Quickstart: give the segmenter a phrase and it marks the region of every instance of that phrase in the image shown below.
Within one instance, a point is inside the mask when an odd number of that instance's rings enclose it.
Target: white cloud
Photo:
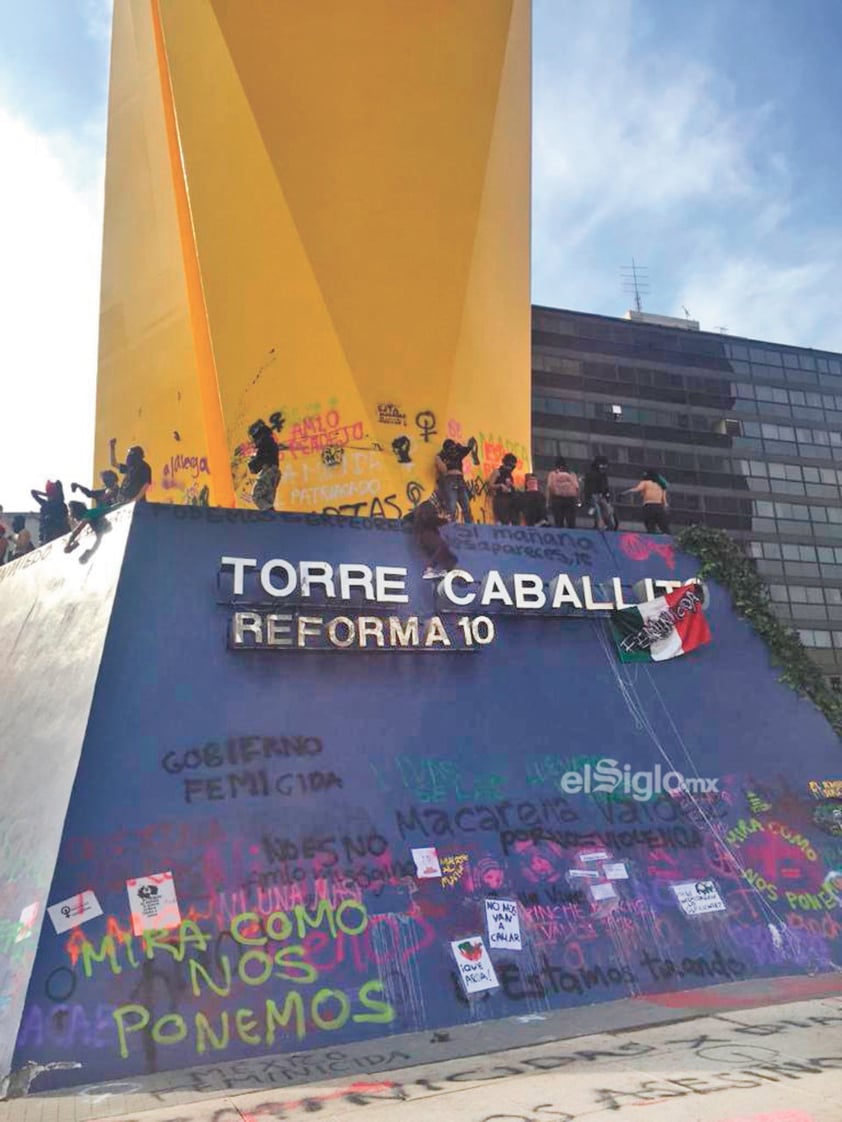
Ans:
[[[653,295],[645,306],[653,312],[680,314],[684,303],[707,330],[726,323],[733,333],[842,350],[842,336],[829,295],[829,282],[842,240],[842,230],[811,230],[806,200],[794,196],[788,154],[777,141],[776,122],[788,111],[783,95],[777,104],[740,101],[726,75],[701,61],[703,54],[688,35],[669,44],[638,22],[643,6],[620,0],[594,5],[537,3],[535,23],[533,257],[533,298],[540,303],[619,315],[629,303],[621,294],[620,267],[635,257],[650,267]]]
[[[783,343],[837,351],[842,347],[842,334],[838,325],[838,263],[842,257],[842,239],[838,232],[827,239],[810,239],[793,258],[784,257],[778,261],[758,255],[738,256],[724,254],[695,262],[680,291],[679,304],[685,304],[707,330],[716,330],[724,326],[728,332]]]
[[[98,324],[98,303],[102,213],[103,138],[100,134],[95,145],[65,136],[47,136],[0,106],[0,144],[4,171],[0,179],[0,306],[4,312],[0,336],[0,416],[4,421],[0,438],[0,501],[6,509],[33,509],[29,488],[42,487],[47,478],[62,478],[66,488],[72,479],[87,483],[91,477]]]

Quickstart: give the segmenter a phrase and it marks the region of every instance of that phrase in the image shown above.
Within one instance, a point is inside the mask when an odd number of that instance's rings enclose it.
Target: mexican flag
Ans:
[[[666,595],[631,608],[612,611],[611,624],[621,662],[662,661],[676,657],[711,641],[711,634],[703,612],[703,591],[701,586],[697,583],[683,586]]]

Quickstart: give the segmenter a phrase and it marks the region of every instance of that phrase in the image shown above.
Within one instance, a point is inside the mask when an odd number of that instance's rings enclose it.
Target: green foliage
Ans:
[[[819,667],[810,657],[796,632],[782,623],[772,612],[768,588],[738,543],[721,530],[694,525],[679,532],[674,539],[681,550],[700,559],[699,576],[712,578],[729,591],[736,613],[746,619],[767,645],[773,664],[781,670],[780,680],[810,700],[826,717],[838,735],[842,737],[842,698],[829,687]]]

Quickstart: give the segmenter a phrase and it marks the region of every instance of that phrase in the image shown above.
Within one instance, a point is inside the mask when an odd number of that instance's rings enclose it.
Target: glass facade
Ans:
[[[637,483],[644,468],[658,469],[670,483],[670,515],[673,526],[701,523],[722,528],[741,540],[771,587],[774,607],[782,619],[795,628],[827,674],[842,677],[842,355],[537,306],[533,310],[532,388],[533,450],[536,469],[546,472],[559,454],[581,473],[598,452],[608,457],[614,492]],[[641,528],[639,506],[619,505],[620,526]]]

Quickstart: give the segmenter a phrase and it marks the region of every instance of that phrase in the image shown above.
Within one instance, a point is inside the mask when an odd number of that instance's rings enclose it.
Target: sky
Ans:
[[[842,8],[837,0],[707,0],[696,4],[667,0],[534,0],[533,143],[533,303],[620,316],[633,300],[623,289],[622,269],[634,259],[650,278],[643,310],[698,319],[704,329],[842,352],[838,289],[842,259],[842,133],[835,116],[842,99],[842,68],[838,64]],[[33,508],[27,492],[51,477],[90,483],[95,389],[107,85],[111,0],[0,0],[0,419],[0,502],[7,511]]]

